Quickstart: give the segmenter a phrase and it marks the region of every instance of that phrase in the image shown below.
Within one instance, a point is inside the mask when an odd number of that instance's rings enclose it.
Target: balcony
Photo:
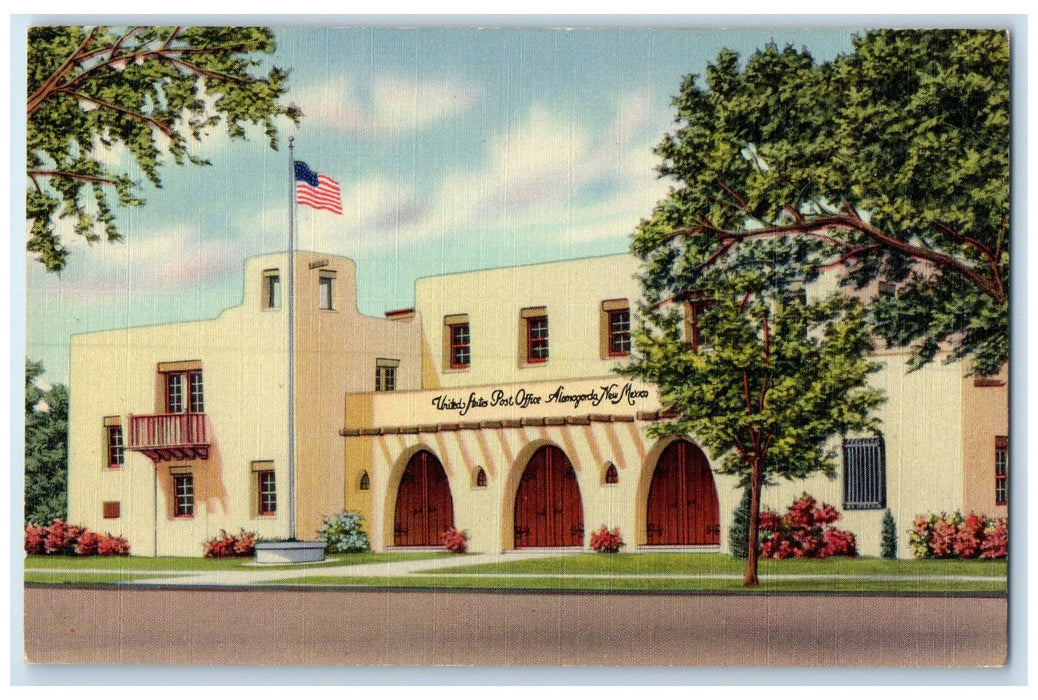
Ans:
[[[129,449],[143,453],[155,462],[176,460],[207,459],[209,451],[209,442],[207,434],[206,415],[199,413],[179,413],[175,414],[140,415],[129,416]]]

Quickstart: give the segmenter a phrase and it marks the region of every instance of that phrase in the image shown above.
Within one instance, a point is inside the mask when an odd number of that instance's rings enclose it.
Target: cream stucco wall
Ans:
[[[428,388],[475,386],[496,383],[509,383],[607,375],[617,364],[615,359],[603,358],[600,351],[601,305],[605,300],[628,299],[633,314],[638,296],[636,278],[637,260],[629,255],[609,256],[454,274],[420,279],[416,282],[416,308],[423,320],[425,339],[424,386]],[[519,346],[526,332],[520,316],[522,309],[546,306],[549,328],[549,359],[543,363],[525,363]],[[470,326],[472,362],[467,370],[450,370],[444,357],[444,317],[468,313]]]

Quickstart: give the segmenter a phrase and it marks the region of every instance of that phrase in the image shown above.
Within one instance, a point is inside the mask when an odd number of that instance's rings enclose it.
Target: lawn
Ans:
[[[28,555],[24,560],[24,567],[27,572],[36,569],[131,571],[191,572],[222,571],[258,568],[251,557],[212,559],[197,557],[142,557],[138,556],[118,557],[86,557],[51,555]],[[281,570],[299,567],[319,567],[353,565],[454,556],[446,552],[398,553],[367,553],[339,554],[330,556],[327,561],[307,564],[263,565],[262,569]]]
[[[24,578],[25,583],[81,585],[125,583],[131,581],[143,580],[151,578],[164,578],[162,574],[144,575],[126,572],[108,573],[87,573],[72,571],[65,572],[27,571]]]

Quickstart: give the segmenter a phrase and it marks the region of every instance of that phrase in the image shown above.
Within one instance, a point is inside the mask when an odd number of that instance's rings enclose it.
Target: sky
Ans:
[[[116,211],[124,243],[88,245],[71,235],[64,238],[71,251],[66,269],[58,276],[30,258],[26,262],[26,355],[43,362],[49,383],[68,383],[69,335],[88,331],[210,318],[241,302],[243,262],[249,256],[287,249],[290,181],[287,136],[294,136],[295,158],[341,183],[344,215],[297,208],[297,248],[347,256],[357,261],[358,308],[371,316],[412,306],[415,279],[444,273],[626,252],[636,225],[667,192],[670,183],[657,177],[653,147],[674,124],[672,101],[686,73],[702,74],[721,48],[732,48],[745,57],[770,41],[807,47],[819,61],[850,50],[853,28],[602,28],[594,29],[277,27],[277,49],[267,62],[290,70],[288,100],[305,113],[298,127],[285,120],[279,151],[271,151],[262,133],[251,133],[245,142],[215,132],[194,148],[211,166],[164,166],[162,188],[142,187],[146,205]],[[107,154],[116,163],[125,154]]]

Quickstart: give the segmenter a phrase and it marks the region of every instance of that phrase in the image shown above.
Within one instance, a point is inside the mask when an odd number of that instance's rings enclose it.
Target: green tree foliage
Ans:
[[[41,363],[27,360],[25,379],[25,523],[48,524],[56,518],[66,519],[67,498],[68,420],[69,394],[66,386],[59,384],[45,390],[36,385],[45,371]]]
[[[68,253],[58,228],[59,220],[70,220],[75,233],[90,241],[121,241],[112,208],[112,195],[121,206],[143,205],[138,184],[130,173],[139,172],[155,186],[161,186],[160,167],[167,157],[178,165],[208,163],[188,150],[190,141],[198,141],[222,125],[231,138],[244,138],[249,124],[262,127],[272,148],[277,148],[276,117],[283,116],[298,123],[300,110],[281,101],[286,89],[287,71],[272,67],[265,76],[252,74],[262,56],[276,49],[270,28],[221,27],[104,27],[48,26],[30,28],[28,39],[27,160],[26,217],[31,223],[27,248],[49,271],[63,270]]]
[[[742,66],[735,52],[722,51],[701,82],[699,76],[687,75],[674,102],[677,112],[676,129],[657,146],[661,175],[674,181],[676,186],[639,228],[633,249],[663,274],[673,274],[676,290],[691,290],[704,270],[724,261],[728,252],[749,242],[787,237],[802,242],[796,262],[809,274],[834,267],[845,269],[844,282],[871,291],[871,323],[889,345],[913,347],[912,367],[919,367],[948,347],[950,359],[969,358],[976,374],[995,374],[1008,359],[1009,237],[1009,46],[1006,32],[969,30],[881,30],[855,38],[853,52],[819,64],[807,51],[770,45],[752,55]],[[669,265],[669,258],[680,254],[682,265]]]
[[[879,366],[865,359],[871,343],[865,309],[854,298],[838,293],[811,299],[803,295],[796,262],[805,255],[801,241],[781,238],[751,242],[729,252],[724,262],[699,277],[696,290],[687,293],[680,271],[686,263],[682,255],[650,256],[643,282],[642,326],[635,335],[637,353],[625,373],[657,385],[663,409],[678,413],[675,420],[653,426],[656,435],[693,435],[709,450],[717,472],[738,475],[740,487],[751,490],[745,585],[756,585],[760,504],[763,487],[778,478],[796,480],[820,471],[834,477],[837,453],[832,444],[839,435],[876,429],[870,413],[883,399],[879,392],[869,387],[868,378]],[[704,346],[688,342],[683,305],[690,294],[699,301],[710,300],[697,317]]]

